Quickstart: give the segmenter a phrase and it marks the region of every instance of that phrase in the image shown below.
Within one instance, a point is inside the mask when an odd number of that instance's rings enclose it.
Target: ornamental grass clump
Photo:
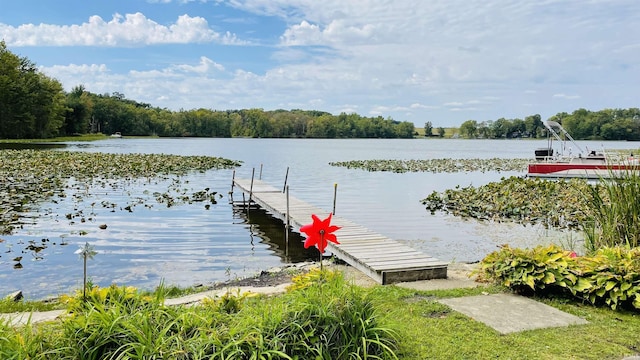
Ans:
[[[585,225],[585,247],[590,253],[604,247],[626,246],[632,248],[638,247],[640,243],[640,175],[637,170],[628,170],[611,180],[601,180],[597,186],[592,186],[585,196],[588,204],[586,211],[587,216],[590,220]]]
[[[290,291],[285,298],[289,306],[281,320],[273,329],[277,342],[287,349],[287,354],[295,358],[335,359],[396,359],[395,351],[397,340],[395,331],[379,325],[372,301],[363,293],[362,289],[346,283],[341,273],[323,270],[308,277],[299,277],[293,287],[299,289]],[[317,279],[307,286],[309,279]]]
[[[13,328],[7,323],[0,322],[0,359],[47,359],[46,354],[51,348],[48,339],[44,330],[40,331],[33,331],[30,325],[20,328]]]
[[[113,286],[105,288],[92,287],[88,289],[85,302],[81,291],[64,299],[70,314],[55,322],[35,326],[29,325],[15,329],[0,323],[0,359],[281,359],[397,359],[395,352],[397,340],[395,331],[380,325],[373,304],[361,289],[347,283],[340,273],[326,273],[299,280],[305,285],[276,297],[246,296],[229,291],[222,298],[188,306],[164,306],[164,292],[162,288],[153,296],[138,292],[134,288]]]

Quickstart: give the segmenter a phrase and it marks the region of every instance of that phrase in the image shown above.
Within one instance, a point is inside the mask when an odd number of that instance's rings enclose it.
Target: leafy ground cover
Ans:
[[[640,249],[619,247],[599,249],[588,256],[578,256],[575,252],[564,250],[556,245],[540,246],[530,249],[513,249],[505,245],[501,249],[490,254],[481,261],[481,275],[488,280],[498,283],[520,293],[546,294],[570,298],[576,301],[588,303],[598,306],[607,306],[613,309],[623,308],[633,311],[640,311]]]

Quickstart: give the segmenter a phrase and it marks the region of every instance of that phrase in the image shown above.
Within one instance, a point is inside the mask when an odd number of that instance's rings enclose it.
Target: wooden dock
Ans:
[[[388,284],[400,282],[433,279],[447,278],[447,263],[420,252],[410,247],[335,215],[332,219],[332,225],[336,225],[342,228],[335,233],[340,244],[328,243],[327,250],[331,252],[337,257],[351,265],[381,284]],[[232,190],[235,186],[248,196],[247,202],[256,204],[266,210],[273,216],[287,223],[287,208],[289,225],[298,233],[300,227],[312,222],[311,214],[315,214],[321,218],[325,218],[329,212],[290,196],[287,205],[287,195],[282,189],[278,189],[260,180],[242,179],[233,179]]]

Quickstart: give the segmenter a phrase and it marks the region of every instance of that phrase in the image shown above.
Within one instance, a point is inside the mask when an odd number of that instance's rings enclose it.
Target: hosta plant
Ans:
[[[575,262],[574,252],[564,250],[554,245],[544,247],[540,246],[532,249],[524,249],[512,248],[507,245],[503,245],[500,250],[490,254],[481,261],[480,278],[485,280],[494,281],[520,292],[529,290],[537,291],[556,286],[563,288],[575,285],[579,279],[569,271],[569,265]]]
[[[577,257],[573,252],[564,250],[554,245],[537,247],[532,249],[514,249],[504,245],[499,251],[492,253],[482,260],[479,272],[480,279],[498,283],[521,293],[569,294],[577,300],[586,301],[595,305],[606,305],[614,309],[621,307],[640,310],[640,249],[635,248],[617,247],[600,249],[590,256]]]

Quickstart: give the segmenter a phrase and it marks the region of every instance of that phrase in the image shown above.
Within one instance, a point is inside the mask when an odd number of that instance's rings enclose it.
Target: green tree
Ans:
[[[432,122],[428,121],[424,124],[425,137],[429,137],[433,135],[433,127]]]
[[[493,123],[490,129],[491,136],[498,139],[506,137],[509,131],[510,127],[510,121],[504,118],[500,118],[493,122]]]
[[[31,98],[31,104],[37,104],[32,106],[31,110],[35,120],[33,133],[27,135],[27,137],[42,138],[49,138],[54,137],[60,134],[60,130],[64,124],[64,115],[66,111],[64,90],[61,84],[56,80],[40,74],[39,84],[32,89]]]
[[[542,130],[545,128],[541,120],[541,116],[538,114],[526,116],[524,120],[525,128],[525,134],[526,136],[534,138],[542,136]]]
[[[438,130],[438,135],[440,138],[444,138],[446,132],[444,128],[442,127],[438,127],[437,132]]]
[[[519,138],[523,136],[526,132],[526,126],[525,122],[521,119],[512,119],[510,122],[509,131],[508,129],[507,135],[506,133],[507,138]]]
[[[93,111],[93,104],[89,95],[86,91],[83,85],[77,85],[66,97],[66,110],[65,117],[64,132],[68,135],[76,133],[86,133],[90,131],[90,122]]]
[[[477,136],[477,128],[478,126],[477,121],[473,120],[468,120],[464,122],[461,125],[459,130],[462,137],[467,138],[476,138]]]
[[[337,117],[330,115],[323,115],[311,120],[308,125],[307,130],[306,137],[313,138],[334,138],[336,133],[335,133],[337,121]]]
[[[57,80],[50,78],[38,71],[35,64],[25,57],[19,57],[8,50],[4,41],[0,41],[0,138],[49,138],[57,135],[64,122],[65,107],[64,102],[64,92],[62,86]]]
[[[415,131],[415,127],[413,123],[404,121],[396,125],[396,135],[398,138],[402,138],[406,139],[409,138],[413,138],[413,135]]]

